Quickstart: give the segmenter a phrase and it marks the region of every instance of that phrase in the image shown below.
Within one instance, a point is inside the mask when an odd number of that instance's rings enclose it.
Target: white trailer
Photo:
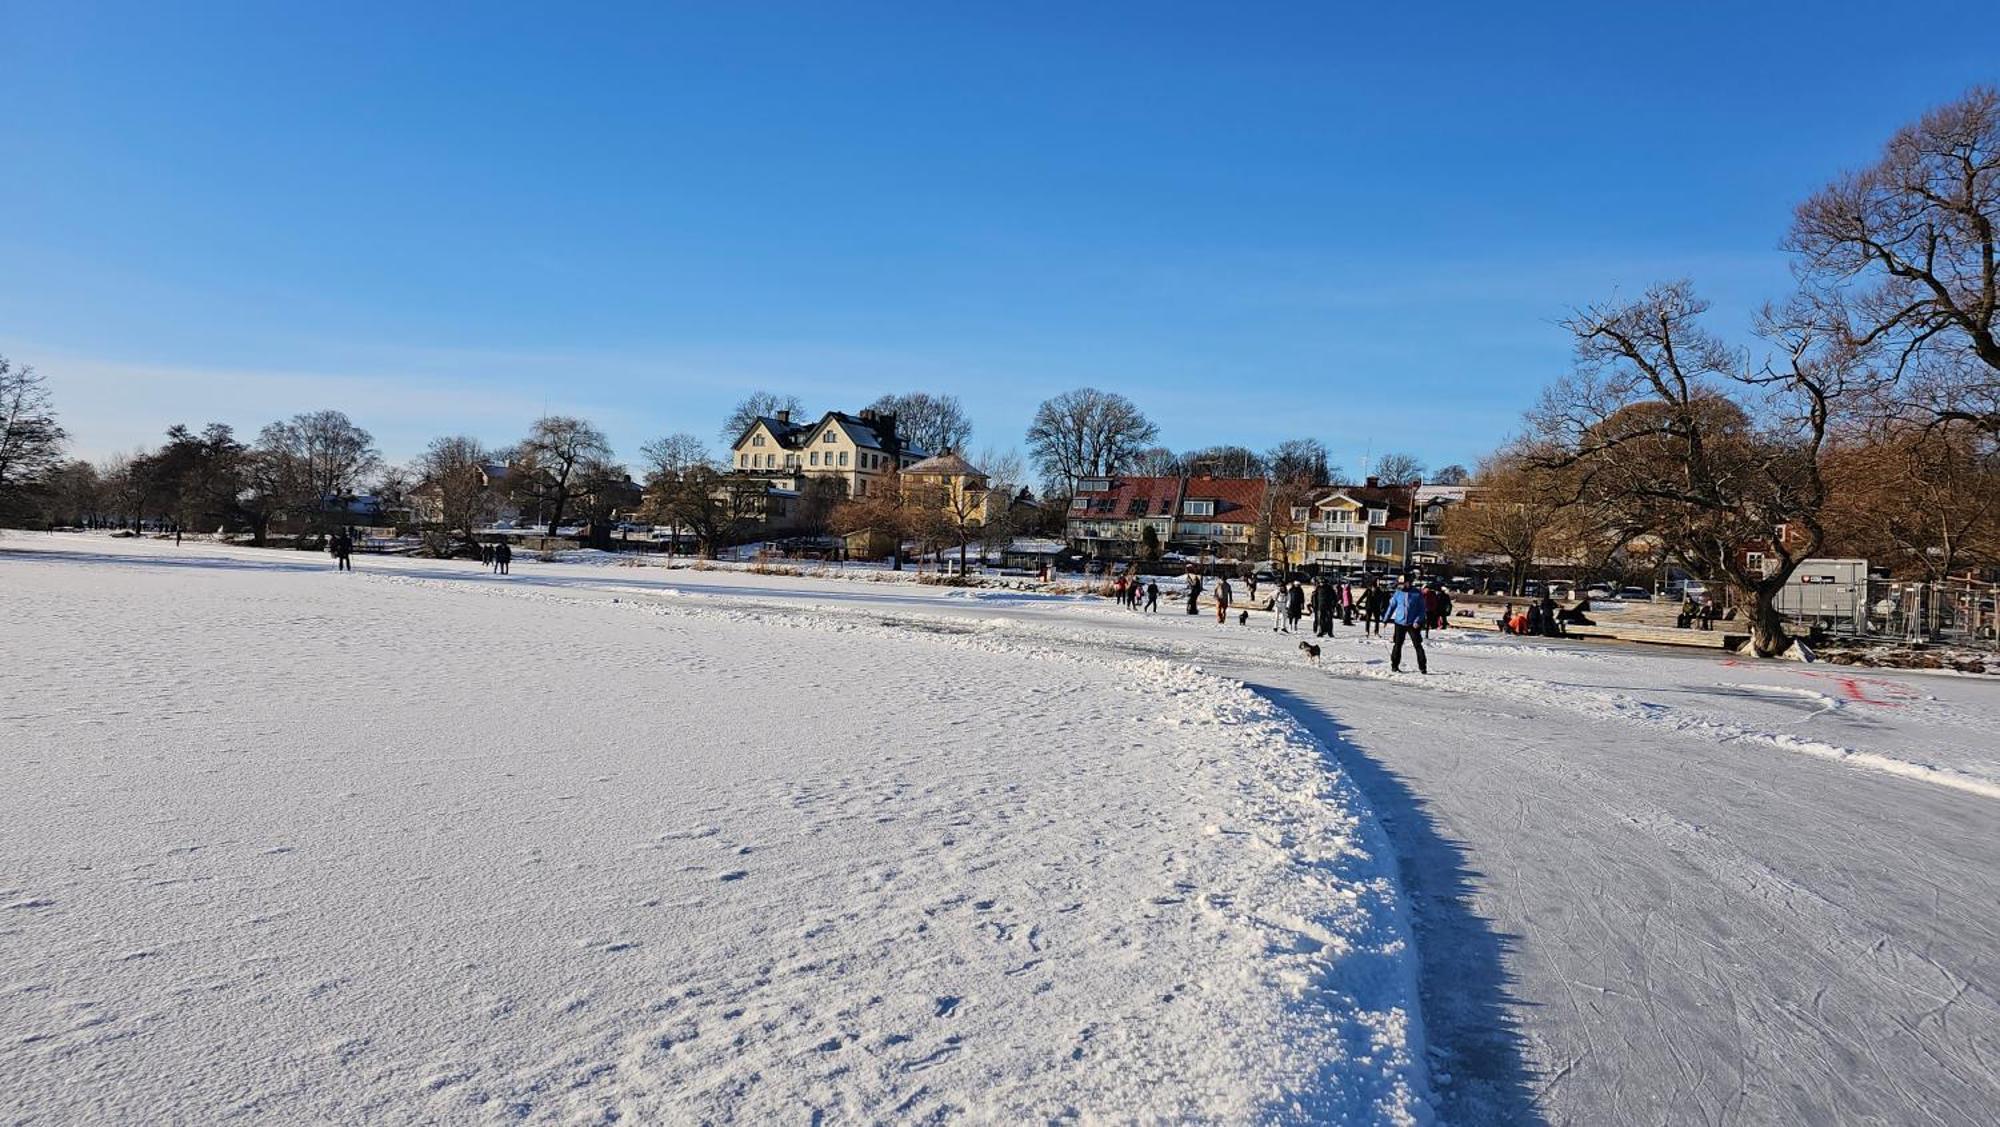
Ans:
[[[1868,564],[1864,559],[1808,559],[1802,562],[1776,597],[1775,604],[1779,611],[1794,621],[1832,628],[1843,625],[1850,629],[1860,629],[1865,623],[1868,592]]]

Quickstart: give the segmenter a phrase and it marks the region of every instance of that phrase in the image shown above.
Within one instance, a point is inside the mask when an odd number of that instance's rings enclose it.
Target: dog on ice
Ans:
[[[1316,665],[1320,663],[1321,649],[1319,645],[1301,640],[1298,647],[1304,654],[1309,663]]]

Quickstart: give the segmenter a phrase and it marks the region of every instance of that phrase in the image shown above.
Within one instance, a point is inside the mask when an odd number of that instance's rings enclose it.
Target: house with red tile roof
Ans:
[[[1072,498],[1065,537],[1077,552],[1100,559],[1131,559],[1140,554],[1149,527],[1163,551],[1238,559],[1261,558],[1263,548],[1255,542],[1263,521],[1269,483],[1260,478],[1226,478],[1199,476],[1106,476],[1081,478]]]

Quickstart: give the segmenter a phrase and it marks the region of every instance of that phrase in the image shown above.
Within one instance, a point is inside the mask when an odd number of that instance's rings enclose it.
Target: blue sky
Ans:
[[[344,408],[399,459],[443,432],[510,442],[543,410],[592,416],[628,457],[649,437],[681,429],[712,437],[730,404],[753,387],[794,392],[816,411],[915,388],[957,393],[975,417],[975,445],[1014,446],[1042,397],[1085,383],[1133,396],[1175,447],[1320,436],[1350,469],[1372,448],[1468,463],[1500,440],[1569,352],[1556,320],[1571,306],[1686,275],[1717,302],[1716,327],[1734,333],[1788,282],[1779,242],[1793,204],[1839,170],[1866,162],[1898,124],[2000,72],[1992,42],[1895,30],[1884,5],[1504,5],[1168,4],[128,5],[0,2],[0,352],[46,373],[79,453],[93,457],[154,440],[169,423],[224,420],[246,431],[303,409]]]

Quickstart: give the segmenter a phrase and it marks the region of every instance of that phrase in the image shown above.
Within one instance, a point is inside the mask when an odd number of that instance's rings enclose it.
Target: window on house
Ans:
[[[1183,503],[1182,512],[1184,516],[1201,517],[1214,516],[1216,503],[1212,500],[1189,500]]]
[[[808,458],[809,464],[815,466],[819,465],[819,452],[815,450],[809,453]]]
[[[739,468],[748,468],[750,456],[747,453],[739,454],[738,461]]]
[[[1367,523],[1372,527],[1380,527],[1386,523],[1387,515],[1387,509],[1371,508],[1367,512]]]
[[[1147,504],[1145,498],[1134,498],[1128,504],[1128,516],[1143,516],[1147,508]]]
[[[1111,483],[1108,479],[1096,478],[1086,478],[1079,481],[1078,486],[1078,492],[1105,492],[1111,488]]]
[[[837,437],[834,431],[829,430],[824,433],[822,443],[831,444],[837,441]]]
[[[1308,508],[1295,506],[1290,509],[1290,519],[1295,522],[1302,522],[1308,519]]]
[[[849,461],[849,454],[845,451],[841,451],[839,455],[839,463],[842,467],[848,465]]]
[[[857,496],[865,495],[867,491],[868,480],[864,478],[857,481],[856,486],[856,492]]]
[[[1073,498],[1071,505],[1072,510],[1077,511],[1087,511],[1090,506],[1090,499],[1081,496]]]
[[[752,444],[755,447],[762,447],[766,445],[765,437],[761,432],[753,437]]]
[[[1377,556],[1390,556],[1393,552],[1393,539],[1386,537],[1376,537],[1374,541],[1374,551]]]

